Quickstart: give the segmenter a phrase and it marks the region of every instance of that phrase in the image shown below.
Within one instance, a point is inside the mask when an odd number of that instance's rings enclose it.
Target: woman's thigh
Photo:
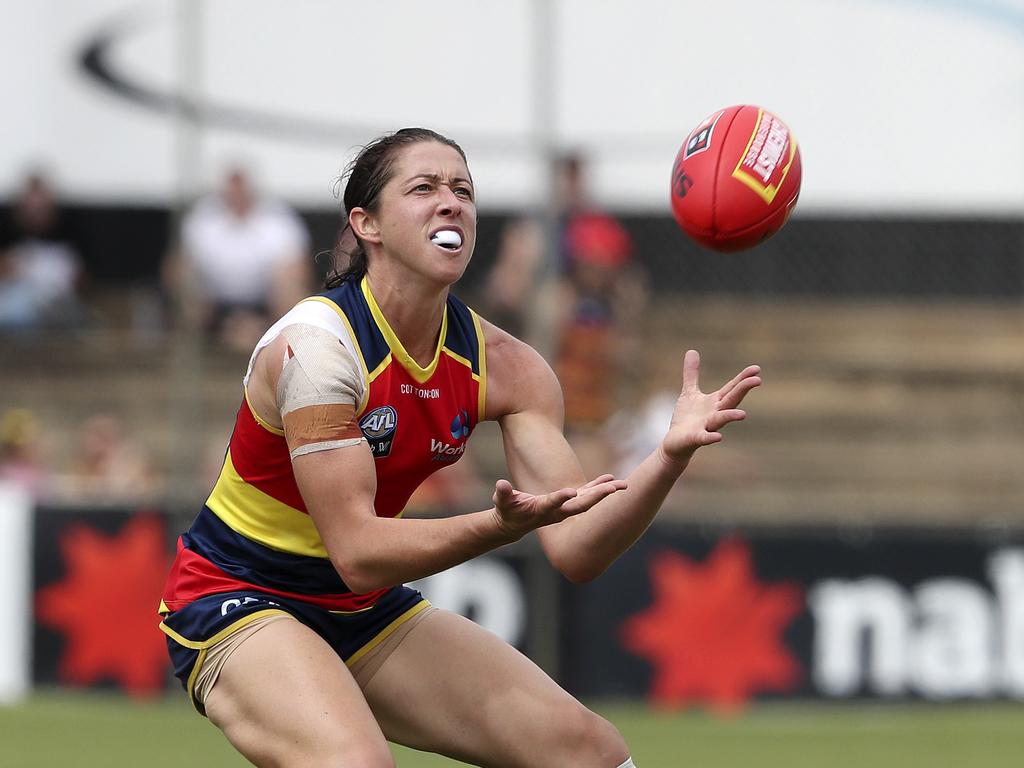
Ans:
[[[229,656],[205,702],[207,716],[245,757],[258,766],[319,766],[354,765],[390,768],[393,764],[385,739],[350,672],[331,647],[318,635],[299,621],[291,619],[272,622],[245,640]]]
[[[556,765],[562,768],[615,768],[628,757],[626,746],[613,726],[581,705],[532,662],[496,636],[457,614],[439,610],[431,613],[412,629],[367,683],[363,692],[387,739],[416,748],[436,752],[477,765],[527,768]]]

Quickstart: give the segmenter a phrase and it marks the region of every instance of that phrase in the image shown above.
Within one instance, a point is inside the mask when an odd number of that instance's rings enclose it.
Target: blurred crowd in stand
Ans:
[[[480,243],[477,257],[493,261],[476,296],[466,296],[487,319],[532,343],[550,361],[564,387],[567,431],[589,474],[605,471],[627,472],[632,457],[648,450],[667,425],[676,381],[664,381],[668,389],[651,386],[651,361],[642,348],[648,285],[630,233],[618,219],[595,204],[589,192],[586,161],[579,154],[567,154],[556,159],[552,169],[556,197],[554,210],[532,212],[507,222],[497,243]],[[224,173],[215,190],[195,201],[182,218],[151,287],[160,308],[147,321],[146,343],[163,341],[168,331],[183,329],[206,339],[214,348],[246,356],[267,327],[299,299],[316,291],[310,234],[299,215],[285,203],[259,191],[249,170],[236,164]],[[65,455],[54,459],[34,413],[0,400],[0,478],[23,485],[35,498],[83,502],[152,499],[165,488],[165,476],[136,436],[141,433],[112,413],[78,414],[77,433],[56,437]],[[64,216],[53,187],[41,173],[31,173],[19,189],[0,228],[0,338],[23,338],[35,332],[65,332],[89,326],[92,317],[83,288],[89,283],[74,231]],[[471,507],[488,495],[492,479],[478,471],[471,454],[421,487],[411,504],[427,513]],[[214,478],[221,453],[211,450],[209,460],[201,460],[199,486]],[[638,402],[638,409],[623,413],[623,404]],[[650,435],[640,426],[651,423]]]
[[[174,242],[159,258],[161,269],[141,291],[156,298],[139,304],[140,286],[104,286],[88,279],[79,235],[60,203],[53,185],[40,171],[28,174],[0,218],[0,342],[6,343],[5,354],[20,354],[45,366],[49,355],[88,339],[88,344],[122,346],[126,337],[133,349],[162,350],[168,364],[172,363],[168,333],[181,328],[209,341],[212,349],[247,355],[269,324],[299,299],[315,291],[309,234],[300,216],[285,203],[259,193],[246,169],[234,166],[225,173],[216,190],[196,201],[181,219],[180,231],[171,235]],[[144,442],[154,425],[132,423],[115,407],[94,411],[74,403],[63,403],[64,412],[32,412],[15,399],[0,397],[0,481],[17,485],[41,502],[86,504],[132,503],[158,500],[166,488],[169,469],[153,459],[153,449]],[[202,459],[199,471],[205,484],[215,459]],[[97,311],[96,296],[122,306]],[[124,328],[105,320],[109,317],[128,317]],[[148,316],[140,324],[139,307],[145,306]]]
[[[482,292],[481,311],[499,325],[524,338],[544,354],[554,368],[564,391],[566,432],[589,474],[607,471],[619,463],[622,440],[607,430],[613,415],[620,411],[639,382],[646,379],[648,361],[642,348],[644,315],[648,300],[647,276],[635,252],[633,240],[623,223],[595,203],[590,192],[585,158],[570,152],[555,159],[552,174],[556,209],[513,220],[504,229],[496,259]]]
[[[74,235],[59,206],[52,187],[41,173],[33,172],[26,177],[11,206],[6,220],[0,222],[0,332],[9,335],[27,334],[46,329],[73,329],[82,322],[81,288],[84,276],[82,263]]]
[[[164,262],[163,277],[166,291],[179,302],[182,320],[198,327],[208,336],[237,351],[248,353],[273,321],[314,289],[309,234],[299,216],[284,202],[259,194],[245,168],[235,167],[227,172],[219,190],[200,199],[183,218],[178,248]]]
[[[73,503],[87,506],[96,505],[147,503],[159,501],[165,480],[164,473],[154,464],[147,450],[128,435],[120,418],[108,413],[99,413],[86,417],[70,432],[70,450],[60,460],[54,457],[55,443],[66,439],[62,434],[48,440],[38,418],[30,409],[12,408],[0,414],[0,481],[16,486],[38,503]]]

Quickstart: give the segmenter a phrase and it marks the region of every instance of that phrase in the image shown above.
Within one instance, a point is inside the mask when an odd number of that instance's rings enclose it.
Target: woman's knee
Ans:
[[[362,745],[357,747],[345,746],[334,750],[329,754],[310,755],[309,760],[295,764],[307,768],[380,768],[396,768],[394,760],[390,752],[386,747],[382,749],[374,745]]]
[[[622,736],[616,727],[604,718],[574,701],[563,706],[558,719],[553,721],[559,723],[559,732],[556,737],[555,742],[561,757],[554,764],[570,766],[576,765],[599,768],[616,768],[629,756],[628,748]]]
[[[285,745],[279,744],[262,752],[239,750],[257,766],[279,768],[396,768],[392,755],[386,747],[370,744],[359,744],[322,742],[316,745],[300,744]]]

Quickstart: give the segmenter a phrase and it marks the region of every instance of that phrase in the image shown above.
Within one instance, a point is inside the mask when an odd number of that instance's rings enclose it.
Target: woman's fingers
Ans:
[[[613,480],[594,485],[581,492],[576,498],[569,500],[562,505],[562,511],[568,513],[567,516],[579,514],[591,508],[604,499],[617,492],[626,489],[627,485],[626,480]]]
[[[683,369],[682,393],[691,394],[699,392],[699,378],[700,356],[697,350],[690,349],[684,354]]]
[[[746,419],[746,411],[739,409],[728,409],[717,411],[710,416],[705,425],[705,429],[709,432],[717,432],[730,423],[741,420]]]
[[[492,499],[496,505],[502,505],[510,503],[514,497],[515,491],[510,482],[504,479],[499,479],[495,485],[495,490]]]
[[[728,389],[723,388],[720,392],[719,405],[719,409],[731,409],[736,408],[750,391],[758,386],[762,383],[762,379],[755,371],[743,378],[735,380],[735,383]],[[750,368],[760,370],[756,366]]]
[[[591,480],[578,488],[581,491],[585,489],[593,487],[600,484],[615,480],[614,475],[610,474],[601,475]]]
[[[744,379],[760,374],[761,370],[760,365],[750,365],[745,368],[732,379],[720,388],[719,392],[724,394],[731,390]]]

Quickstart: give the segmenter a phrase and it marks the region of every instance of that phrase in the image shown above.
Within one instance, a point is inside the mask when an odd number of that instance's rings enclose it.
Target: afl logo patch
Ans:
[[[393,406],[381,406],[362,417],[359,422],[359,426],[372,451],[375,458],[385,457],[390,454],[397,425],[397,414]]]

